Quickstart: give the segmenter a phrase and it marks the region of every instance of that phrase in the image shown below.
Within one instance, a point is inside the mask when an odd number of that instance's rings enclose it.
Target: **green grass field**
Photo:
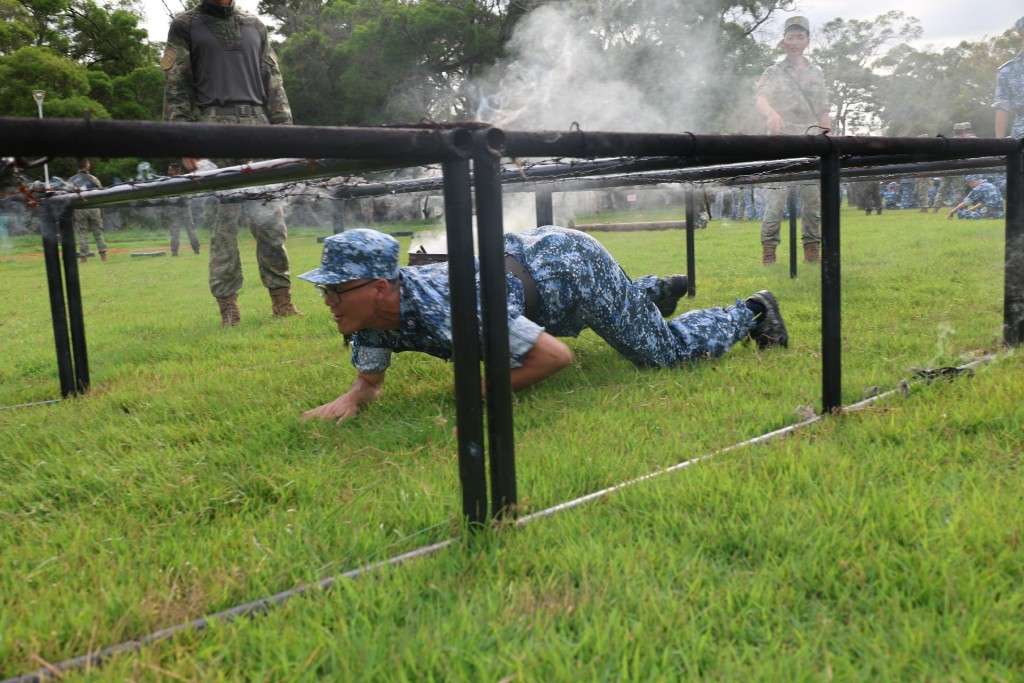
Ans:
[[[95,668],[67,674],[67,680],[382,681],[489,681],[864,680],[1014,681],[1024,679],[1024,482],[1024,361],[1002,345],[1003,224],[896,211],[870,217],[843,209],[843,403],[854,403],[923,369],[959,364],[993,353],[997,359],[956,382],[920,383],[858,411],[830,417],[770,444],[735,450],[520,528],[495,528],[426,558],[297,598],[263,617],[184,634]],[[92,387],[87,396],[55,404],[0,410],[0,677],[13,676],[462,534],[451,365],[422,355],[397,355],[381,399],[348,424],[301,423],[299,414],[346,391],[354,375],[341,340],[312,286],[297,280],[293,297],[305,318],[276,320],[258,278],[251,241],[241,246],[246,277],[240,327],[223,330],[207,286],[207,255],[132,259],[113,233],[108,263],[92,260],[81,269]],[[764,287],[775,291],[790,329],[790,349],[763,352],[743,344],[719,360],[663,371],[637,371],[589,332],[570,342],[575,365],[514,399],[519,500],[529,513],[792,424],[821,403],[820,268],[801,264],[799,279],[789,279],[787,261],[762,268],[756,222],[715,222],[697,235],[697,297],[681,306],[718,307]],[[6,296],[0,299],[0,407],[60,397],[43,262],[19,237],[0,261]],[[633,275],[683,271],[685,234],[675,231],[596,235]],[[294,274],[317,267],[320,249],[310,228],[294,230],[288,244]],[[144,251],[165,247],[165,235],[126,239],[123,244]]]

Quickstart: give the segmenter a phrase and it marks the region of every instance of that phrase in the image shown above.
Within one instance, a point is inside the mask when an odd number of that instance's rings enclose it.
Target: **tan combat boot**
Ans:
[[[101,260],[101,261],[106,262],[107,260],[107,252],[103,251],[99,253]]]
[[[283,317],[297,315],[302,316],[303,314],[292,304],[290,296],[290,288],[268,289],[272,304],[273,313],[275,317]]]
[[[804,253],[804,263],[820,263],[820,247],[819,243],[807,243],[803,245]]]
[[[232,296],[217,299],[220,310],[222,327],[230,327],[237,326],[240,322],[240,311],[237,304],[237,294],[230,295]]]
[[[767,266],[776,264],[776,245],[770,244],[762,244],[763,250],[762,265]]]

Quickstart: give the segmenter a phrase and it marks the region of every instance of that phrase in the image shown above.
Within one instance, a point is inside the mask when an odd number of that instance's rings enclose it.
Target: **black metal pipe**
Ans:
[[[449,279],[458,452],[460,480],[463,494],[463,515],[472,528],[481,525],[487,520],[487,487],[480,366],[481,354],[479,345],[472,221],[472,195],[468,161],[460,159],[443,163],[445,214],[449,267]]]
[[[84,320],[78,264],[76,238],[73,222],[73,210],[65,206],[60,212],[58,219],[64,270],[64,275],[74,372],[76,393],[83,393],[89,389],[90,381]]]
[[[58,229],[53,207],[39,206],[40,231],[42,237],[44,260],[46,270],[52,322],[56,352],[61,395],[66,398],[75,393],[74,373],[68,331],[65,302],[58,246]]]
[[[505,177],[507,192],[532,192],[540,188],[547,188],[554,192],[567,192],[621,187],[679,183],[712,180],[726,186],[743,185],[784,184],[802,181],[817,181],[819,177],[819,158],[698,166],[681,162],[676,170],[663,170],[601,176],[578,174],[572,177],[538,180],[531,168]],[[937,172],[952,175],[949,171],[967,172],[982,169],[1001,169],[1005,162],[1001,158],[989,157],[968,160],[923,162],[878,166],[872,157],[851,157],[843,159],[842,177],[886,177],[897,175],[904,177],[930,176]]]
[[[1020,148],[1021,141],[1012,139],[968,138],[869,137],[814,135],[726,135],[666,134],[568,131],[503,131],[506,142],[506,155],[513,157],[575,157],[590,158],[619,155],[636,156],[675,156],[726,159],[738,162],[805,156],[820,156],[834,152],[845,155],[856,154],[870,156],[901,154],[948,155],[956,157],[1001,156]]]
[[[3,141],[3,155],[87,156],[122,157],[137,156],[143,148],[150,157],[267,158],[280,157],[392,160],[406,166],[468,157],[472,143],[472,132],[460,127],[376,128],[310,126],[265,126],[257,129],[209,123],[174,123],[77,119],[4,118],[0,119],[0,137]]]
[[[539,189],[534,192],[535,197],[536,219],[536,223],[538,227],[554,224],[553,205],[553,194],[550,190],[544,189]]]
[[[840,163],[838,153],[822,155],[820,176],[821,207],[822,321],[822,362],[823,412],[827,414],[841,407],[842,374],[841,369],[841,313],[840,240]]]
[[[1004,341],[1011,346],[1019,346],[1024,340],[1024,206],[1024,152],[1017,152],[1007,156],[1006,168],[1007,178],[1004,292]]]
[[[142,182],[134,181],[96,190],[52,194],[47,197],[47,201],[66,203],[73,207],[92,207],[164,197],[175,197],[185,195],[260,186],[333,176],[350,172],[365,171],[372,162],[355,162],[348,160],[326,159],[300,159],[288,158],[263,160],[241,165]],[[226,191],[217,194],[219,201],[244,200],[248,195],[242,190],[234,192]],[[372,169],[395,168],[395,164],[379,165]]]
[[[503,232],[502,188],[499,175],[501,158],[500,146],[488,131],[480,131],[473,160],[479,250],[481,293],[481,309],[483,317],[483,339],[487,403],[492,512],[495,518],[515,515],[517,492],[515,467],[508,321]]]
[[[686,194],[685,210],[686,252],[687,294],[688,298],[694,297],[696,292],[695,255],[695,233],[696,205],[694,191],[692,187],[687,189]]]
[[[797,278],[797,265],[798,255],[797,244],[798,240],[797,227],[797,186],[789,186],[787,193],[787,206],[789,217],[789,252],[790,278]]]

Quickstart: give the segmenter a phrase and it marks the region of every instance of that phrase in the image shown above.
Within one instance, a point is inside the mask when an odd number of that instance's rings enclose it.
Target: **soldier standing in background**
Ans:
[[[952,177],[946,176],[941,179],[939,188],[935,195],[932,206],[933,213],[937,213],[941,207],[943,201],[948,194],[952,194],[954,202],[963,197],[970,191],[963,176]],[[976,138],[972,130],[972,124],[968,122],[961,122],[953,124],[953,138]]]
[[[242,125],[285,125],[293,122],[276,57],[270,47],[266,28],[258,18],[236,8],[233,0],[202,0],[198,6],[175,17],[171,24],[161,65],[165,73],[164,120],[172,122],[198,122]],[[257,259],[262,282],[269,291],[274,316],[302,315],[291,302],[289,260],[284,244],[287,236],[282,207],[276,202],[263,203],[250,201],[220,205],[211,227],[209,280],[211,292],[218,302],[222,326],[236,326],[241,320],[236,296],[244,283],[238,246],[238,229],[241,224],[247,224],[257,243]],[[195,170],[196,159],[186,157],[182,162],[187,170]]]
[[[79,245],[79,261],[86,264],[88,256],[93,255],[89,250],[88,239],[88,233],[92,234],[95,240],[98,252],[102,261],[107,261],[107,246],[104,237],[102,214],[100,208],[80,208],[74,210],[74,227],[78,237]],[[91,190],[103,188],[102,183],[91,172],[91,163],[87,157],[78,159],[79,172],[68,180],[78,190]]]
[[[196,234],[196,230],[192,211],[187,198],[182,197],[174,200],[172,204],[165,205],[161,211],[163,223],[168,227],[170,235],[170,247],[172,256],[178,256],[181,228],[185,229],[191,247],[195,255],[200,255],[200,244]],[[180,175],[180,164],[173,163],[168,166],[168,176],[175,177]]]
[[[998,68],[996,78],[995,101],[992,106],[995,110],[995,134],[997,138],[1009,137],[1024,138],[1024,48],[1014,58]],[[1015,22],[1014,29],[1022,39],[1022,46],[1024,46],[1024,16]]]
[[[756,108],[766,118],[767,133],[771,135],[803,135],[826,132],[831,128],[830,109],[824,76],[820,68],[807,60],[803,55],[810,41],[810,22],[805,16],[794,16],[786,19],[782,44],[787,56],[766,69],[757,83],[756,92]],[[805,263],[820,262],[820,196],[815,182],[799,185],[799,202],[802,209],[802,239]],[[788,193],[788,187],[775,187],[766,191],[766,209],[761,228],[762,264],[771,265],[775,263],[781,220]]]

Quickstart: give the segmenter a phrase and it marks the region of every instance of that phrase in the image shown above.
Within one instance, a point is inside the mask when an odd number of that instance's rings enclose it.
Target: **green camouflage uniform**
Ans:
[[[185,230],[191,247],[197,255],[200,250],[200,244],[196,233],[196,229],[191,207],[186,198],[178,198],[171,204],[166,205],[161,208],[160,216],[162,221],[169,230],[170,236],[170,246],[172,255],[177,255],[179,250],[181,229]]]
[[[825,79],[821,68],[809,62],[804,69],[797,69],[785,59],[765,69],[756,86],[756,95],[764,95],[772,106],[785,120],[779,135],[804,135],[820,133],[818,118],[820,114],[829,112],[830,108]],[[815,182],[798,184],[798,193],[803,245],[820,243],[820,194]],[[788,195],[789,187],[770,187],[764,191],[766,207],[761,229],[761,244],[778,245],[782,218]]]
[[[205,0],[199,6],[175,17],[171,25],[161,65],[165,73],[164,120],[172,122],[193,122],[247,125],[292,124],[292,115],[276,58],[270,46],[265,26],[254,16],[235,8],[234,3],[223,8]],[[248,202],[220,205],[211,227],[209,276],[211,293],[218,299],[232,296],[242,288],[243,280],[237,237],[240,225],[247,224],[257,243],[257,259],[263,285],[271,290],[290,287],[289,260],[284,244],[288,233],[279,202]],[[196,60],[210,58],[194,54],[196,35],[208,38],[207,30],[222,47],[225,61],[234,59],[255,47],[249,42],[255,30],[259,41],[259,77],[256,83],[244,72],[240,72],[235,80],[219,82],[204,81],[207,88],[245,86],[257,93],[262,102],[253,101],[248,111],[238,111],[239,100],[223,101],[218,95],[206,103],[198,98],[204,71]],[[219,58],[214,50],[212,59]]]
[[[73,225],[78,238],[80,256],[89,254],[88,237],[90,233],[94,236],[98,253],[106,253],[108,248],[103,234],[104,230],[101,209],[97,208],[81,208],[73,210]],[[76,188],[86,190],[102,189],[102,183],[93,175],[80,170],[76,175],[72,176],[68,181]]]

